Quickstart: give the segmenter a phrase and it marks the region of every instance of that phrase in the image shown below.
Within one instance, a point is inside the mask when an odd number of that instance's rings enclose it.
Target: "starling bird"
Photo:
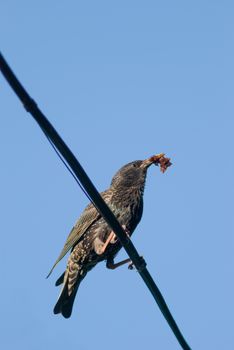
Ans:
[[[61,313],[66,318],[70,318],[75,297],[80,284],[88,272],[99,262],[106,260],[106,264],[107,268],[114,269],[130,261],[130,258],[114,264],[114,258],[121,248],[121,244],[116,236],[109,226],[93,205],[89,204],[84,211],[71,231],[63,248],[59,256],[51,270],[48,277],[56,265],[67,253],[71,248],[71,253],[68,260],[66,270],[59,278],[56,283],[56,286],[64,283],[59,297],[54,309],[55,314]],[[111,209],[128,236],[132,234],[141,219],[143,210],[143,196],[146,176],[148,167],[152,164],[160,165],[163,172],[171,165],[170,159],[164,157],[164,154],[159,154],[144,160],[134,161],[124,166],[116,173],[111,182],[110,188],[100,194]]]

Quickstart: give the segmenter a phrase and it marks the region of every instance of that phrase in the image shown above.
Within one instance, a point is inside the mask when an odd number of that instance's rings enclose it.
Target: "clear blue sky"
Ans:
[[[1,49],[19,78],[74,152],[100,191],[107,188],[115,171],[129,161],[145,158],[159,152],[164,152],[172,158],[173,166],[163,176],[155,166],[149,171],[145,195],[144,216],[134,235],[134,242],[138,250],[144,257],[180,328],[193,349],[234,349],[234,331],[233,232],[234,227],[233,212],[233,148],[234,144],[233,95],[233,3],[226,1],[66,1],[36,1],[1,1],[0,29]],[[1,205],[1,252],[0,256],[1,286],[1,326],[0,347],[5,350],[20,349],[32,350],[51,349],[113,349],[181,349],[138,274],[123,267],[115,271],[108,271],[102,263],[88,275],[79,290],[71,319],[66,320],[51,313],[59,292],[54,283],[66,264],[66,258],[62,261],[49,280],[45,277],[63,245],[69,231],[88,201],[56,156],[33,119],[25,111],[3,78],[0,75]],[[122,251],[119,260],[127,255]]]

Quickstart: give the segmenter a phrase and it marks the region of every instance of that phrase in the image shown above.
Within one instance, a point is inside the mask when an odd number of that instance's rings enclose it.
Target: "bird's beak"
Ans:
[[[161,153],[150,157],[143,161],[141,167],[146,168],[147,168],[151,165],[153,164],[158,165],[159,165],[160,161],[160,159],[164,157],[164,153]]]

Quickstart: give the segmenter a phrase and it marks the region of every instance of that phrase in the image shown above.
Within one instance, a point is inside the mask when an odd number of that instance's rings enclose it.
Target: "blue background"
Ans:
[[[233,171],[233,3],[226,1],[59,1],[3,1],[1,3],[0,26],[1,50],[19,78],[73,151],[100,191],[108,187],[113,174],[127,162],[162,152],[171,157],[173,165],[163,176],[155,166],[149,170],[145,195],[144,216],[133,237],[134,244],[147,261],[149,270],[157,283],[185,337],[193,349],[234,349],[233,282],[233,227]],[[107,270],[102,262],[83,281],[76,299],[72,319],[66,320],[51,313],[59,292],[53,284],[66,265],[66,258],[61,262],[48,281],[45,277],[58,255],[71,228],[87,203],[85,197],[53,151],[33,119],[26,112],[1,75],[0,78],[1,201],[1,252],[0,256],[1,286],[0,298],[1,320],[1,349],[113,349],[181,349],[139,275],[125,266],[114,271]],[[120,253],[117,260],[126,257],[125,251]]]

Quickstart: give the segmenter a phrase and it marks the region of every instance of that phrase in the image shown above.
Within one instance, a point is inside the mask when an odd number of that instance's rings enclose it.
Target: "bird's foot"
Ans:
[[[110,244],[115,244],[116,243],[118,239],[116,235],[115,233],[110,241]]]
[[[131,270],[135,269],[135,266],[131,260],[128,266],[128,269]]]
[[[113,259],[107,259],[106,266],[108,269],[112,269],[113,270],[129,262],[128,269],[132,270],[135,269],[135,265],[133,263],[130,258],[125,259],[115,264]],[[140,259],[140,263],[137,270],[140,271],[141,271],[146,267],[146,263],[143,257],[141,255]]]
[[[143,257],[144,256],[140,256],[140,263],[137,269],[139,271],[141,271],[146,267],[146,263]],[[128,264],[128,269],[129,269],[131,270],[136,269],[136,268],[133,262],[131,261],[129,265]]]

